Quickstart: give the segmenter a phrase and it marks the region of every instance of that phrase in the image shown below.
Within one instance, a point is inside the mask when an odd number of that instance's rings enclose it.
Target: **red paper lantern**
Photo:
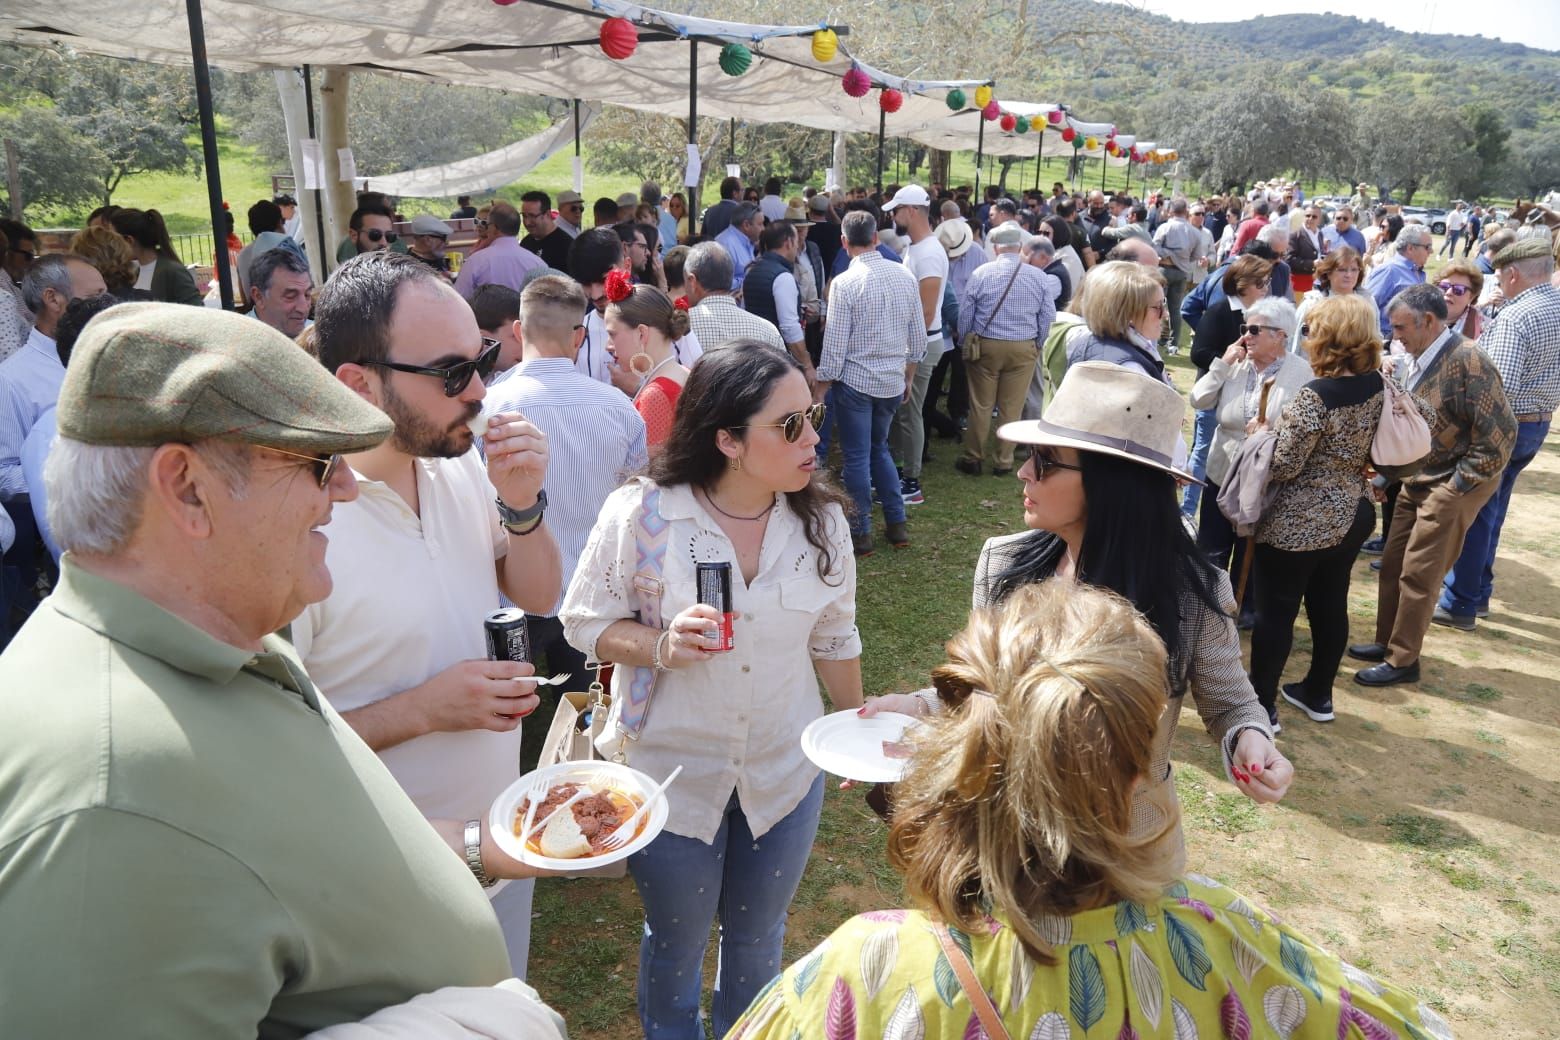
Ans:
[[[1002,130],[1007,132],[1011,132],[1015,129],[1017,121],[1015,116],[1010,113],[1003,113],[1000,118],[999,124]]]
[[[625,60],[636,51],[638,40],[638,31],[636,26],[626,18],[614,17],[604,21],[599,34],[599,41],[602,51],[615,60]]]
[[[994,99],[987,103],[983,110],[983,115],[986,121],[996,121],[1002,113],[998,102]]]
[[[1061,132],[1062,139],[1066,142],[1072,142],[1077,136],[1075,129],[1070,126],[1066,126]]]
[[[508,6],[518,1],[516,0],[493,0],[494,3],[499,6]]]
[[[1112,139],[1107,141],[1106,148],[1108,155],[1114,157],[1119,155],[1121,150],[1115,141]]]
[[[903,95],[900,91],[885,87],[879,94],[879,104],[882,111],[886,113],[893,113],[898,111],[902,106],[904,99]]]
[[[871,90],[871,81],[869,76],[858,66],[853,65],[842,77],[842,88],[849,96],[857,98],[865,96]]]
[[[1063,114],[1060,109],[1056,109],[1050,111],[1047,115],[1048,122],[1053,125],[1060,124],[1063,118]]]

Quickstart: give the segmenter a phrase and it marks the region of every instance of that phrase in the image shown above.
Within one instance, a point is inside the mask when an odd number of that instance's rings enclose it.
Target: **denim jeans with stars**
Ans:
[[[760,838],[753,837],[734,791],[712,845],[665,831],[629,861],[628,867],[640,894],[646,917],[639,962],[638,1009],[646,1040],[703,1040],[705,1034],[699,1018],[703,962],[713,920],[720,916],[720,944],[712,1012],[715,1037],[723,1037],[760,991],[782,968],[782,943],[789,908],[809,858],[822,807],[824,778],[821,773],[799,805]]]

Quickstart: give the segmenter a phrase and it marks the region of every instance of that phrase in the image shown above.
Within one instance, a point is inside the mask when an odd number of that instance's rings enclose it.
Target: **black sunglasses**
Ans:
[[[731,429],[780,428],[786,443],[794,443],[798,441],[802,433],[804,421],[816,431],[822,428],[826,411],[825,405],[820,403],[813,405],[804,411],[789,414],[779,423],[732,427]]]
[[[497,340],[483,338],[483,349],[475,359],[458,362],[446,368],[423,367],[385,361],[362,361],[357,363],[408,373],[435,377],[444,380],[444,394],[448,397],[456,397],[466,389],[474,375],[485,381],[496,366],[501,345]]]
[[[378,229],[367,229],[365,233],[369,240],[376,243],[382,240],[392,243],[397,242],[399,235],[394,231],[382,231]]]
[[[284,455],[310,462],[316,474],[320,488],[323,489],[327,487],[343,461],[343,456],[338,453],[328,457],[323,457],[301,454],[288,450],[266,445],[264,449]]]
[[[1053,457],[1036,451],[1031,456],[1030,460],[1033,465],[1037,481],[1043,481],[1051,470],[1060,469],[1082,472],[1082,466],[1064,463]]]
[[[1283,332],[1281,328],[1274,326],[1267,326],[1259,324],[1241,324],[1239,330],[1241,335],[1255,335],[1259,334],[1265,330],[1277,332]]]

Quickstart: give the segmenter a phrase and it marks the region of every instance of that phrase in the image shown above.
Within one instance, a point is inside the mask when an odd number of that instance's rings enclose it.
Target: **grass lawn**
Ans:
[[[1553,576],[1560,570],[1560,440],[1553,438],[1520,482],[1505,533],[1493,615],[1471,635],[1433,627],[1426,643],[1421,684],[1369,692],[1351,682],[1353,663],[1346,660],[1334,691],[1339,721],[1322,727],[1287,711],[1279,744],[1298,768],[1294,789],[1279,807],[1251,804],[1223,778],[1215,747],[1190,708],[1184,713],[1174,752],[1191,868],[1242,889],[1352,962],[1411,988],[1471,1036],[1553,1037],[1560,1018],[1560,842],[1560,793],[1551,764],[1560,746],[1560,713],[1552,694],[1560,669],[1560,599]],[[878,552],[860,565],[858,602],[866,689],[870,695],[919,687],[968,611],[973,566],[983,540],[1022,522],[1013,478],[967,477],[953,471],[954,443],[937,440],[923,478],[928,503],[911,509],[912,548]],[[641,913],[631,880],[546,880],[538,882],[529,978],[567,1018],[572,1037],[624,1040],[639,1034],[634,1006]],[[818,838],[791,915],[784,956],[788,965],[855,912],[903,904],[902,888],[884,858],[884,828],[855,792],[839,792],[831,782]],[[1355,640],[1366,638],[1374,620],[1375,579],[1362,557],[1349,602]],[[1285,678],[1302,675],[1310,647],[1303,619]],[[1188,388],[1193,374],[1184,356],[1170,361],[1179,385]]]

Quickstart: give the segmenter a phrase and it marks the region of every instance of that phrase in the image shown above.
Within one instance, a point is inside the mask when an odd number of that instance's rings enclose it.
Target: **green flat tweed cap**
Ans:
[[[112,308],[90,321],[73,350],[58,403],[57,426],[61,436],[98,445],[145,446],[219,438],[319,455],[366,450],[383,441],[393,430],[391,419],[334,378],[323,366],[282,334],[255,318],[211,309],[168,303],[126,303]]]
[[[1519,261],[1543,258],[1551,255],[1553,247],[1551,239],[1547,235],[1541,238],[1531,237],[1522,239],[1502,249],[1490,262],[1497,270]]]

